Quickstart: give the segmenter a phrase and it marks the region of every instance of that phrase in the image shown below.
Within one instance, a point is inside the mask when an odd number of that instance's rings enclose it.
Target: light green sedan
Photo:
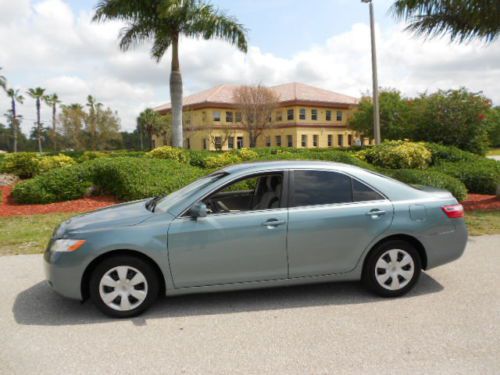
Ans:
[[[44,255],[45,268],[48,282],[54,290],[64,296],[81,300],[90,298],[102,312],[119,318],[135,316],[147,310],[159,295],[174,295],[337,281],[362,280],[370,290],[384,297],[395,297],[405,294],[415,285],[421,272],[457,259],[462,255],[467,241],[467,232],[463,217],[463,208],[449,192],[423,187],[413,187],[381,175],[356,167],[337,163],[302,161],[285,161],[235,165],[211,174],[169,195],[114,206],[71,218],[56,229]]]

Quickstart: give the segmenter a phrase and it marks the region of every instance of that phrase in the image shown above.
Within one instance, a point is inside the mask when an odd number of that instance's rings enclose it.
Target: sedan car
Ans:
[[[44,255],[46,274],[49,283],[60,295],[81,300],[90,298],[101,311],[113,317],[131,317],[145,311],[160,294],[174,295],[323,282],[362,280],[371,291],[383,297],[395,297],[405,294],[415,285],[422,271],[456,260],[462,255],[467,241],[467,232],[463,217],[463,208],[449,192],[425,187],[413,187],[376,173],[353,166],[335,163],[303,161],[281,161],[234,165],[210,174],[169,195],[114,206],[71,218],[56,229]]]

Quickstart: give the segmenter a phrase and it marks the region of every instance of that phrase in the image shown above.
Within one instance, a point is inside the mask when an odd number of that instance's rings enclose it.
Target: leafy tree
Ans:
[[[86,130],[90,138],[90,148],[95,151],[97,149],[98,137],[98,128],[97,130],[98,124],[97,125],[98,117],[98,112],[102,107],[102,103],[97,102],[94,96],[88,95],[87,100],[88,113],[86,119]]]
[[[457,90],[438,91],[432,94],[422,94],[411,103],[411,120],[415,125],[414,139],[458,147],[464,150],[484,155],[488,146],[487,128],[484,123],[485,116],[491,107],[491,101],[479,93],[473,93],[464,88]]]
[[[17,112],[16,103],[22,104],[24,100],[24,96],[20,95],[19,90],[11,88],[7,90],[7,94],[11,100],[11,112],[10,110],[11,118],[11,128],[13,137],[13,144],[12,151],[17,153],[18,148],[18,144],[19,122]]]
[[[7,89],[7,81],[5,76],[1,74],[0,75],[0,88],[4,90],[5,92]],[[0,67],[0,71],[4,68]]]
[[[500,33],[500,2],[497,0],[396,0],[392,8],[392,12],[397,18],[406,20],[409,24],[406,28],[418,35],[433,36],[438,36],[449,33],[452,40],[457,40],[461,42],[477,38],[490,42],[497,38]]]
[[[115,113],[109,108],[103,109],[102,105],[96,107],[96,111],[95,115],[96,119],[96,140],[92,142],[93,146],[95,143],[99,150],[103,150],[115,148],[122,143],[122,138],[120,132],[120,121],[116,113]],[[90,116],[89,112],[88,116]]]
[[[396,90],[384,90],[379,93],[380,111],[380,122],[382,139],[396,140],[408,138],[411,138],[414,130],[409,117],[409,103],[407,99],[402,97],[401,93]],[[373,138],[373,105],[371,97],[365,96],[361,100],[357,109],[350,121],[351,127],[362,134],[367,137]]]
[[[37,134],[38,150],[41,154],[43,150],[42,147],[42,124],[40,119],[41,103],[45,95],[45,89],[38,87],[29,89],[27,93],[31,98],[35,99],[36,105],[36,113],[37,119],[36,124]]]
[[[61,103],[57,94],[54,93],[54,94],[46,96],[44,98],[45,103],[52,108],[52,126],[51,137],[53,149],[54,152],[58,151],[57,150],[57,131],[56,127],[57,121],[57,105]]]
[[[127,22],[127,25],[121,34],[120,47],[125,52],[133,45],[152,40],[151,56],[157,61],[161,59],[169,47],[172,47],[170,83],[170,93],[172,105],[173,127],[173,145],[177,147],[183,147],[182,120],[182,100],[183,90],[179,59],[179,40],[182,35],[189,37],[201,37],[207,40],[215,38],[223,39],[235,45],[242,51],[247,52],[246,30],[233,18],[218,10],[204,0],[143,0],[139,1],[121,0],[101,0],[97,6],[93,21],[114,20],[121,20]]]
[[[486,113],[484,121],[487,128],[489,139],[491,146],[496,147],[500,147],[500,106],[492,108]]]
[[[83,136],[83,133],[86,115],[83,106],[79,104],[62,105],[62,113],[58,116],[62,127],[62,132],[65,142],[65,147],[69,149],[78,150],[85,150],[85,140]]]
[[[11,136],[10,131],[4,124],[0,123],[0,150],[3,151],[9,151],[10,149],[10,142]]]
[[[148,135],[149,144],[151,150],[153,147],[153,135],[159,136],[168,134],[170,126],[170,117],[161,115],[150,108],[147,108],[140,114],[137,120],[138,126],[141,129]]]

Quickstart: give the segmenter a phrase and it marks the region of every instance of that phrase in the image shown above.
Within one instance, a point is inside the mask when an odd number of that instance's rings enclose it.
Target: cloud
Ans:
[[[75,13],[63,0],[45,0],[34,2],[27,0],[0,0],[0,65],[10,84],[24,91],[28,88],[38,86],[46,87],[49,93],[56,92],[65,103],[84,102],[88,94],[92,94],[100,101],[118,111],[125,129],[132,129],[135,125],[135,118],[142,109],[169,101],[170,50],[159,64],[150,59],[148,45],[138,47],[126,53],[119,50],[117,40],[122,24],[118,22],[93,24],[91,11]],[[223,83],[234,83],[271,85],[297,81],[356,96],[371,89],[371,71],[369,25],[359,23],[346,30],[314,45],[299,47],[295,54],[287,58],[271,53],[265,53],[256,45],[250,46],[248,54],[243,54],[223,41],[181,40],[181,66],[184,78],[184,93],[188,94]],[[477,42],[461,45],[449,43],[447,39],[422,40],[402,31],[402,25],[377,27],[379,78],[380,86],[397,88],[407,95],[414,95],[420,92],[465,86],[475,91],[482,91],[500,105],[500,65],[500,41],[487,45]],[[28,98],[18,111],[26,118],[23,128],[27,131],[32,125],[35,113],[33,100]],[[0,93],[0,114],[8,109],[8,101]],[[41,119],[50,123],[50,110],[44,107]]]

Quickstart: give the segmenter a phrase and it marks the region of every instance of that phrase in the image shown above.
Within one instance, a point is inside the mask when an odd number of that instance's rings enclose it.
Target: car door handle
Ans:
[[[274,219],[270,219],[268,220],[267,220],[261,224],[262,226],[271,227],[275,227],[280,225],[284,225],[286,222],[283,220]]]
[[[367,216],[369,216],[373,219],[375,219],[386,214],[386,211],[378,209],[373,209],[366,213]]]

